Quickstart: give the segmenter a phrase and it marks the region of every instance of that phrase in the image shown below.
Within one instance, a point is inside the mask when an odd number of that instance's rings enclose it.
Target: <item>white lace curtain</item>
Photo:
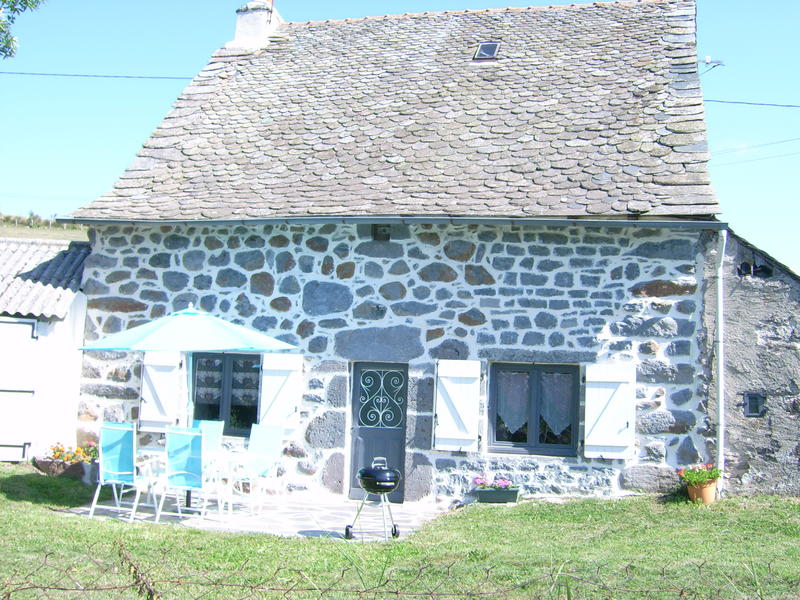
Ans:
[[[541,377],[542,397],[540,401],[541,405],[540,412],[541,416],[545,421],[553,433],[557,436],[563,432],[572,422],[572,391],[571,387],[573,375],[566,373],[543,373]]]
[[[500,371],[498,375],[497,387],[498,391],[497,413],[502,419],[510,434],[516,433],[529,421],[530,378],[528,372]],[[572,375],[568,373],[541,373],[541,387],[542,397],[538,399],[540,407],[540,414],[554,435],[559,436],[572,422]]]
[[[528,422],[529,386],[529,376],[527,372],[499,371],[498,376],[498,396],[497,413],[502,419],[510,434],[516,433]]]

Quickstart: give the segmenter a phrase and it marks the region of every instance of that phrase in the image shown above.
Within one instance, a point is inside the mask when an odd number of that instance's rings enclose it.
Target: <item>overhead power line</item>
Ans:
[[[714,166],[718,167],[734,165],[768,160],[772,160],[782,158],[800,155],[800,152],[792,152],[794,153],[789,153],[758,158],[748,159],[743,160],[717,164]]]
[[[0,71],[0,74],[7,75],[33,76],[48,77],[61,77],[84,78],[104,78],[127,79],[142,79],[165,80],[191,80],[191,77],[152,76],[134,75],[89,74],[78,74],[56,73],[21,72]]]
[[[738,148],[728,148],[713,152],[715,156],[732,153],[744,152],[759,148],[793,142],[800,141],[800,137],[791,138],[758,144],[750,145]]]
[[[739,105],[760,106],[770,107],[793,108],[800,108],[800,105],[788,104],[760,103],[762,102],[733,101],[726,100],[706,99],[703,101],[712,103],[735,104]]]
[[[0,75],[36,76],[43,77],[91,78],[135,79],[166,80],[190,80],[194,78],[190,77],[166,76],[130,75],[102,74],[51,73],[32,72],[0,71]],[[800,105],[738,101],[711,99],[704,99],[705,102],[714,103],[733,104],[755,106],[775,107],[786,108],[800,108]]]

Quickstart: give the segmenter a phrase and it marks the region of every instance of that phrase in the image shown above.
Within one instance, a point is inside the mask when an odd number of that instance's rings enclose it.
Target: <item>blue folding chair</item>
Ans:
[[[221,491],[219,481],[208,476],[204,470],[203,449],[203,431],[199,428],[168,427],[166,431],[166,470],[159,485],[160,498],[157,509],[155,522],[159,522],[161,516],[164,512],[164,502],[168,495],[174,496],[177,513],[166,513],[184,516],[181,507],[181,496],[189,492],[193,498],[202,498],[201,516],[205,516],[208,501],[212,498],[217,500],[220,516],[223,516],[224,504],[224,496]],[[195,510],[187,505],[186,510]]]
[[[256,504],[260,513],[266,491],[266,484],[268,477],[274,474],[282,453],[284,428],[280,426],[267,424],[253,424],[246,452],[239,457],[234,476],[234,491],[242,498],[248,499],[252,508]],[[247,486],[248,492],[244,493]]]
[[[133,423],[120,423],[104,422],[100,429],[99,454],[99,469],[98,482],[90,510],[89,516],[93,517],[97,506],[108,508],[119,511],[127,510],[123,501],[123,495],[135,491],[135,498],[131,506],[129,520],[133,521],[142,490],[149,490],[151,481],[138,476],[136,466],[136,437]],[[101,488],[106,485],[111,485],[114,501],[114,505],[99,505],[98,500]]]

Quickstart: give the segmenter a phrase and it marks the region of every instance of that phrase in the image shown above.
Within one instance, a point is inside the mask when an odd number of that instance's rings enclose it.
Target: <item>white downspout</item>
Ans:
[[[183,413],[185,417],[185,427],[192,427],[194,416],[194,389],[193,354],[190,352],[181,352],[180,356],[181,366],[185,373],[185,377],[181,377],[182,387],[185,388],[186,396],[186,400]],[[183,393],[183,389],[180,392]]]
[[[718,245],[717,280],[717,371],[717,399],[718,421],[717,446],[717,466],[724,474],[725,462],[725,381],[724,326],[724,261],[727,242],[727,229],[719,230]],[[720,491],[724,491],[724,484],[725,480],[723,476],[718,483]]]

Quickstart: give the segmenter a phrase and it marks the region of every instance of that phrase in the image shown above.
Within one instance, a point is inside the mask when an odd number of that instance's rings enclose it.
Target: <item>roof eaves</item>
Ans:
[[[3,238],[5,255],[9,260],[5,264],[6,268],[0,278],[0,314],[8,316],[53,319],[63,319],[80,290],[84,261],[91,251],[90,242],[59,240],[36,240]],[[27,260],[19,260],[26,255]]]
[[[367,216],[335,217],[331,216],[309,217],[285,217],[242,219],[201,219],[203,225],[236,225],[247,226],[271,224],[301,225],[320,224],[447,224],[490,225],[543,226],[571,226],[578,225],[590,227],[626,226],[701,229],[709,229],[718,230],[727,228],[727,224],[716,219],[715,215],[700,215],[684,218],[677,217],[641,219],[629,214],[611,218],[579,217],[453,217],[446,216],[434,217],[382,216]],[[163,226],[184,224],[189,225],[196,225],[199,220],[173,219],[145,219],[59,218],[59,221],[72,222],[88,225],[159,225]]]

